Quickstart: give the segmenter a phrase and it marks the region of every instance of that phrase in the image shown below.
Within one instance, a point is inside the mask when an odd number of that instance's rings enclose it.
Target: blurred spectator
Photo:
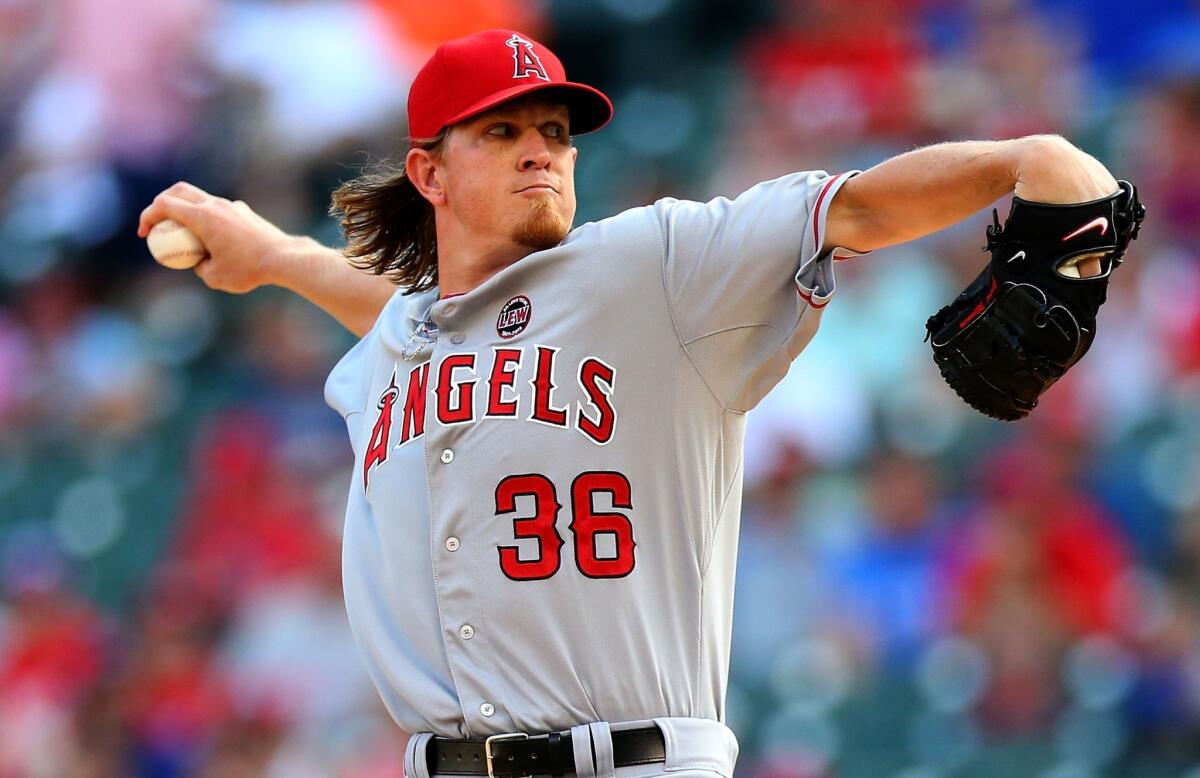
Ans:
[[[1129,604],[1137,608],[1137,616],[1131,620],[1133,640],[1139,647],[1142,669],[1129,703],[1129,711],[1139,750],[1152,752],[1156,749],[1182,752],[1187,758],[1200,760],[1200,743],[1195,736],[1200,730],[1200,622],[1200,512],[1193,511],[1177,518],[1174,551],[1167,567],[1165,581],[1151,575],[1144,580],[1141,590]]]
[[[243,599],[232,616],[222,644],[221,673],[231,679],[235,706],[244,715],[267,715],[292,729],[315,731],[334,726],[364,709],[364,701],[373,701],[374,689],[361,662],[347,622],[342,599],[340,557],[335,539],[329,538],[325,551],[312,567],[263,587]]]
[[[0,425],[7,426],[18,422],[22,406],[29,400],[32,393],[28,378],[33,371],[33,345],[26,330],[13,318],[0,311]]]
[[[1112,608],[1116,587],[1130,559],[1130,548],[1101,507],[1078,487],[1076,480],[1082,442],[1043,437],[1020,439],[981,463],[984,491],[949,550],[948,563],[955,597],[949,615],[960,628],[978,641],[992,658],[994,678],[982,710],[986,721],[997,733],[1024,734],[1044,726],[1054,713],[1059,691],[1055,680],[1059,659],[1072,637],[1115,630],[1119,618]]]
[[[461,0],[452,4],[432,4],[418,0],[369,0],[371,11],[385,20],[390,42],[396,55],[414,70],[444,41],[492,28],[508,28],[522,31],[536,39],[543,40],[545,30],[544,10],[542,4],[525,0]]]
[[[890,0],[872,0],[849,5],[829,0],[810,2],[789,1],[780,3],[780,21],[746,43],[747,72],[755,89],[761,90],[762,123],[787,128],[781,135],[802,142],[836,132],[843,144],[869,133],[906,132],[912,117],[912,71],[923,55],[912,26],[904,24],[903,3]]]
[[[293,2],[227,3],[208,41],[216,65],[229,78],[257,85],[264,97],[252,139],[256,152],[282,158],[308,157],[345,136],[357,137],[383,127],[398,136],[404,134],[400,118],[415,66],[401,66],[388,52],[387,30],[368,3],[360,1],[306,0]]]
[[[1079,57],[1083,43],[1081,32],[1071,18],[1038,15],[1025,0],[987,0],[970,5],[975,16],[968,33],[961,39],[962,50],[944,66],[943,80],[933,82],[934,91],[925,95],[946,118],[954,117],[940,129],[953,135],[964,134],[971,137],[998,138],[1050,132],[1071,135],[1084,122],[1089,97],[1094,99],[1099,86],[1089,82]],[[953,93],[954,102],[944,100],[943,90]]]
[[[764,682],[774,660],[781,650],[813,625],[820,596],[819,585],[802,530],[796,521],[809,485],[806,479],[811,466],[797,447],[783,446],[778,449],[769,471],[748,494],[743,512],[736,582],[737,602],[733,633],[734,676],[743,676],[748,683]]]
[[[3,594],[7,607],[0,611],[0,721],[0,775],[22,775],[28,767],[50,772],[65,768],[59,742],[67,737],[72,713],[83,701],[90,686],[100,678],[107,661],[108,628],[103,618],[90,604],[73,594],[68,587],[66,567],[49,534],[30,528],[12,535],[2,549]]]
[[[939,569],[946,537],[945,507],[940,505],[936,479],[929,462],[896,453],[879,451],[865,470],[866,515],[861,522],[861,531],[849,543],[836,548],[825,562],[829,588],[826,600],[830,619],[846,637],[862,665],[887,673],[899,673],[910,667],[921,648],[946,628],[945,617],[949,596]]]
[[[311,483],[279,462],[279,437],[268,420],[250,411],[230,412],[212,424],[195,455],[196,486],[182,510],[175,556],[221,612],[260,587],[311,569],[326,555],[329,541],[323,531]]]

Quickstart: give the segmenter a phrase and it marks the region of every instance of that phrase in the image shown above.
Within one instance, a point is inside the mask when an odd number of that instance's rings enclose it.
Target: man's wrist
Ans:
[[[1117,191],[1115,179],[1096,159],[1058,135],[1035,135],[1015,140],[1014,150],[1016,164],[1014,193],[1023,199],[1038,202],[1066,204],[1091,201],[1111,195]]]
[[[1017,173],[1031,173],[1065,163],[1080,151],[1062,136],[1041,134],[1023,137],[1013,140]]]

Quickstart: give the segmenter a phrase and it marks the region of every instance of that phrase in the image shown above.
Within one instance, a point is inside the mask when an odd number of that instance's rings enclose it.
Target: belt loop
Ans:
[[[596,778],[595,766],[593,760],[593,750],[590,725],[583,724],[571,727],[571,736],[575,765],[575,772],[579,778]]]
[[[562,734],[558,732],[550,732],[548,736],[548,758],[547,771],[554,778],[559,778],[572,770],[573,757],[569,760],[564,752],[562,741]]]
[[[603,721],[592,723],[589,726],[591,732],[593,751],[595,762],[595,770],[597,778],[615,778],[614,752],[609,722]]]
[[[433,737],[432,733],[416,733],[411,735],[406,746],[404,758],[404,770],[405,778],[431,778],[428,760],[428,746]]]

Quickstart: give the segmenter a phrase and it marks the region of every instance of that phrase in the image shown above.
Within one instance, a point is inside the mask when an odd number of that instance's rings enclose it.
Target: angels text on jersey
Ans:
[[[490,419],[520,420],[576,431],[595,445],[606,445],[612,438],[617,418],[613,400],[617,369],[599,357],[587,356],[570,368],[562,363],[557,347],[537,345],[529,347],[494,347],[489,355],[472,352],[449,353],[411,368],[399,361],[393,367],[389,384],[380,395],[375,405],[378,414],[373,424],[362,467],[363,489],[368,489],[371,471],[386,461],[391,448],[406,445],[423,436],[427,421],[444,426],[464,425]],[[518,374],[526,363],[532,366],[529,381],[518,381]],[[574,393],[563,383],[569,369],[579,390]]]

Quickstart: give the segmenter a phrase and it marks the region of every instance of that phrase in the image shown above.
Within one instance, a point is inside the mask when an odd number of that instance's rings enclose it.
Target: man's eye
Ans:
[[[499,125],[495,125],[488,129],[488,134],[504,137],[511,136],[512,132],[510,126],[506,124],[501,124]]]
[[[561,124],[551,124],[546,127],[547,132],[551,137],[558,138],[566,137],[566,130]]]

